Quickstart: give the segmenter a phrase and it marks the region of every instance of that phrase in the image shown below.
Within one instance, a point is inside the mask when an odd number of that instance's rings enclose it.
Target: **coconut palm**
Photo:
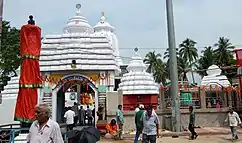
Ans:
[[[153,75],[156,82],[158,83],[165,82],[166,78],[165,65],[161,59],[157,59],[157,62],[155,66]]]
[[[144,61],[144,63],[149,65],[147,69],[147,72],[152,73],[154,73],[155,68],[156,64],[157,66],[158,60],[159,59],[161,58],[161,54],[160,53],[156,54],[154,50],[153,52],[148,52],[150,53],[146,54]]]
[[[164,53],[164,55],[163,59],[165,59],[169,60],[170,56],[169,55],[169,49],[168,47]],[[176,48],[176,53],[178,59],[179,53],[179,52],[178,48]]]
[[[197,68],[201,71],[197,72],[202,76],[205,76],[206,74],[206,70],[203,69],[208,69],[208,67],[214,64],[215,64],[215,56],[213,48],[210,45],[209,47],[205,47],[205,50],[202,51],[202,55],[200,59],[198,61],[198,66]]]
[[[214,51],[216,55],[216,64],[219,66],[227,66],[231,65],[231,63],[233,59],[233,55],[232,51],[235,47],[231,44],[229,39],[222,37],[220,37],[217,43],[214,44],[214,46],[218,48],[214,50]]]
[[[179,51],[180,57],[181,55],[182,60],[186,60],[185,61],[190,63],[191,66],[192,64],[198,57],[197,48],[195,47],[196,43],[196,42],[192,40],[187,38],[187,39],[182,42],[179,46],[180,50]],[[195,82],[194,76],[192,71],[192,75],[193,83]]]

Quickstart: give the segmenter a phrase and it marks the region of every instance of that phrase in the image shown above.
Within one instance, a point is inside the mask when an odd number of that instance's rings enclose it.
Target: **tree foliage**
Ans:
[[[0,57],[0,81],[4,82],[6,85],[6,81],[10,80],[10,77],[15,76],[16,76],[16,72],[15,71],[20,65],[20,58],[19,54],[20,50],[19,46],[20,40],[20,30],[15,28],[16,27],[11,27],[10,22],[6,21],[3,21],[2,28],[2,33],[0,37],[1,38]]]
[[[179,48],[176,48],[178,75],[179,80],[181,80],[186,81],[187,79],[186,74],[192,70],[196,70],[202,77],[206,75],[206,71],[208,67],[214,64],[218,65],[219,67],[235,65],[236,64],[236,60],[234,59],[233,52],[234,47],[230,41],[230,40],[224,37],[220,37],[213,47],[212,46],[204,47],[199,58],[198,51],[196,47],[196,42],[193,40],[188,38],[184,40],[180,45],[179,43]],[[160,54],[155,54],[155,51],[151,52],[147,54],[145,59],[144,62],[149,65],[148,72],[153,71],[151,70],[152,68],[155,74],[153,74],[155,79],[162,79],[158,81],[163,81],[163,82],[170,77],[169,74],[169,51],[168,47],[164,53],[163,59],[167,61],[166,62],[162,61],[160,57],[161,57]],[[223,72],[222,73],[227,75],[228,79],[234,77],[236,73],[236,69],[229,69],[227,70],[222,70]],[[157,64],[157,60],[158,61],[163,64]]]

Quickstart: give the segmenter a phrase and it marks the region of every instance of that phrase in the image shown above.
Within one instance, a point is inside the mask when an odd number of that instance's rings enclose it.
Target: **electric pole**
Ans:
[[[2,31],[2,27],[3,13],[3,0],[0,0],[0,37],[1,35]]]
[[[172,104],[172,121],[173,131],[178,132],[182,131],[181,130],[180,108],[180,104],[178,88],[178,79],[177,60],[176,50],[175,35],[174,25],[173,12],[173,7],[172,0],[166,0],[166,4],[167,20],[168,37],[169,53],[169,57],[170,55],[169,61],[169,65],[171,81],[171,86]]]

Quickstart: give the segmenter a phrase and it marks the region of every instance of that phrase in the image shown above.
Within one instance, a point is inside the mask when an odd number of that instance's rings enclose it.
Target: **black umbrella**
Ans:
[[[85,126],[83,127],[79,127],[72,132],[67,133],[68,139],[69,139],[76,143],[95,143],[100,140],[101,132],[97,129],[95,127],[89,126]]]

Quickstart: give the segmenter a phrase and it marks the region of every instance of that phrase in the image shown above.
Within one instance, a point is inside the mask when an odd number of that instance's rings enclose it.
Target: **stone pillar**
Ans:
[[[165,109],[166,108],[165,97],[164,92],[165,94],[164,89],[161,89],[160,92],[160,104],[159,102],[160,106],[160,109]]]
[[[77,92],[76,90],[77,94],[77,102],[80,103],[80,99],[81,89],[81,85],[79,84],[77,84]]]
[[[226,92],[223,90],[219,92],[223,95],[222,96],[224,101],[222,104],[222,107],[228,107],[228,100]]]
[[[201,109],[205,109],[206,107],[206,94],[205,90],[203,90],[199,89],[200,95],[200,97]]]
[[[57,120],[57,90],[55,90],[57,89],[53,90],[52,95],[52,120],[55,121]]]
[[[228,106],[231,107],[232,107],[232,92],[231,91],[227,93],[228,97]]]

